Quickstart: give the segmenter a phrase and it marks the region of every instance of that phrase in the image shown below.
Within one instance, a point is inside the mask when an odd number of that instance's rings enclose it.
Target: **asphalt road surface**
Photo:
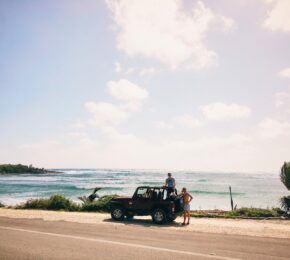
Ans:
[[[46,221],[35,219],[16,219],[0,217],[0,259],[92,259],[136,259],[140,260],[145,259],[228,259],[290,259],[290,239],[266,238],[232,235],[204,233],[188,231],[184,229],[179,230],[166,228],[161,226],[150,226],[144,225],[142,221],[127,222],[123,225],[115,224],[109,221],[104,223],[96,224],[85,224],[60,221]]]

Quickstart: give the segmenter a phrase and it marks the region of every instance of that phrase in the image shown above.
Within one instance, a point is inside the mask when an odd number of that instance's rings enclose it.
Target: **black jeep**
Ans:
[[[150,215],[152,216],[152,219],[155,223],[160,224],[173,221],[183,210],[182,201],[181,197],[176,195],[171,189],[164,187],[156,187],[142,186],[137,188],[132,198],[130,197],[119,197],[111,200],[110,207],[111,215],[114,220],[122,220],[125,218],[130,219],[137,215],[141,216]]]

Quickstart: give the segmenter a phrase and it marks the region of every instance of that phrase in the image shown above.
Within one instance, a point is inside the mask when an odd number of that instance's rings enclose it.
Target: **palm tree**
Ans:
[[[290,191],[290,162],[284,162],[284,163],[281,169],[280,178],[282,182],[289,191]],[[281,198],[281,205],[283,209],[287,212],[290,210],[290,196],[285,196]]]

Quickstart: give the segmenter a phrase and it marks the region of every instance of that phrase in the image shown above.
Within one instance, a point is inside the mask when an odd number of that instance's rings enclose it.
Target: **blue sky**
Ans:
[[[158,7],[154,1],[120,0],[94,1],[1,1],[0,6],[0,121],[0,163],[17,163],[32,164],[42,167],[152,168],[171,169],[188,169],[206,171],[266,171],[277,172],[283,161],[289,160],[290,148],[290,21],[289,17],[290,3],[286,0],[224,1],[191,1],[173,0],[159,1]]]

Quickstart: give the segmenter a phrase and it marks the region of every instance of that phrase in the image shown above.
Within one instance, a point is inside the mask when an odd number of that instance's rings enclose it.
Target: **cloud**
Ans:
[[[260,122],[258,126],[260,135],[265,138],[274,138],[279,136],[288,135],[290,134],[290,123],[286,121],[282,122],[275,119],[269,118],[265,118]]]
[[[206,36],[213,25],[222,30],[227,31],[233,27],[234,21],[230,18],[216,14],[202,2],[198,1],[194,6],[186,7],[181,0],[160,0],[157,5],[155,0],[148,0],[144,1],[134,0],[106,0],[107,5],[112,15],[117,35],[116,39],[118,49],[122,51],[131,57],[139,56],[157,61],[164,64],[173,70],[181,67],[197,69],[209,67],[215,64],[217,55],[214,51],[208,48],[205,43]]]
[[[163,121],[159,121],[155,123],[156,128],[163,129],[167,129],[165,130],[172,129],[175,127],[171,124]]]
[[[286,68],[282,70],[279,72],[279,75],[282,77],[290,78],[290,68]]]
[[[236,119],[247,118],[249,117],[251,113],[251,109],[249,107],[236,104],[230,104],[228,105],[224,103],[218,102],[214,103],[213,103],[202,106],[200,108],[204,116],[209,120],[217,121],[232,120]]]
[[[266,0],[265,3],[271,5],[272,8],[268,11],[267,17],[264,22],[264,26],[268,29],[274,31],[290,32],[290,15],[289,17],[290,9],[290,1],[288,0]]]
[[[147,67],[149,68],[144,68],[140,69],[139,74],[139,76],[149,76],[154,74],[160,71],[160,70],[157,69],[153,67]]]
[[[104,127],[113,125],[117,125],[131,116],[131,114],[139,109],[142,101],[146,99],[149,95],[148,91],[144,88],[137,85],[125,79],[122,79],[118,81],[108,81],[106,85],[108,93],[120,103],[116,104],[111,103],[107,102],[86,102],[84,105],[87,111],[93,115],[93,120],[89,121],[93,124],[99,127]]]
[[[285,105],[288,105],[289,107],[290,101],[290,93],[284,92],[277,92],[279,93],[275,93],[274,97],[275,99],[275,103],[276,107],[281,107]]]
[[[115,72],[120,73],[122,71],[122,67],[120,63],[121,62],[115,61],[114,64],[115,68]]]
[[[107,84],[107,88],[110,95],[118,100],[126,102],[139,102],[147,98],[149,95],[148,91],[144,88],[137,85],[125,79],[122,79],[118,81],[109,81]]]
[[[197,119],[190,115],[186,114],[175,118],[175,120],[174,120],[178,126],[181,126],[187,128],[197,128],[201,126],[202,124],[199,119]]]
[[[86,102],[85,105],[86,110],[92,114],[93,116],[93,124],[97,126],[116,125],[118,124],[129,117],[129,113],[123,109],[119,106],[114,105],[110,103],[104,102]]]

